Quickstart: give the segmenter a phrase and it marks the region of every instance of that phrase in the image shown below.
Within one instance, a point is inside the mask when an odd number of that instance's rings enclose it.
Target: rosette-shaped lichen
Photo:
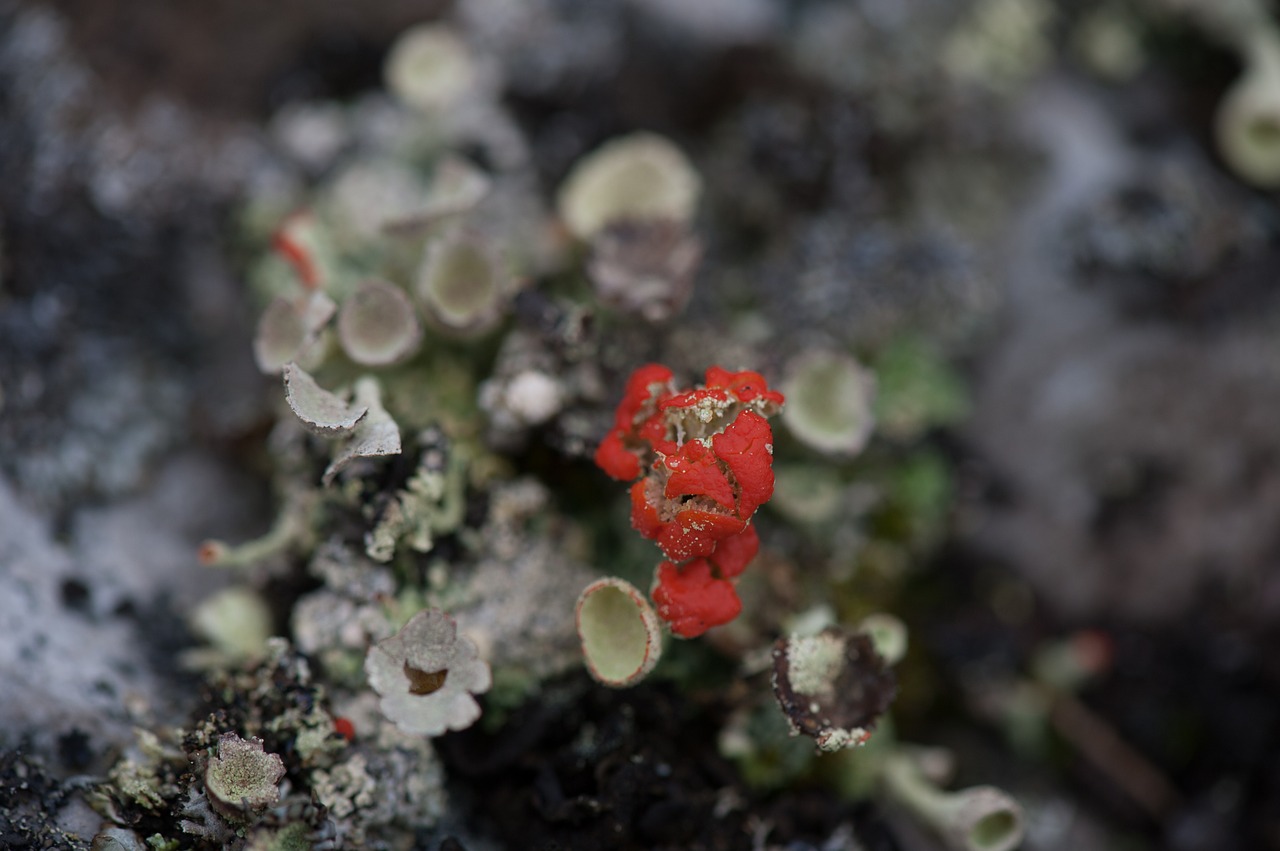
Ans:
[[[487,691],[492,683],[490,668],[479,656],[476,645],[467,638],[458,636],[456,624],[452,617],[436,608],[417,612],[398,633],[370,647],[364,663],[370,686],[381,696],[380,707],[385,716],[406,732],[432,736],[468,727],[480,716],[480,708],[473,695]]]

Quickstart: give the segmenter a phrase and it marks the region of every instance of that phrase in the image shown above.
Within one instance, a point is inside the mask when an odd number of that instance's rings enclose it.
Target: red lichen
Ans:
[[[738,511],[741,516],[749,518],[757,508],[772,496],[774,481],[772,470],[772,431],[766,419],[753,411],[744,411],[721,433],[714,436],[712,442],[716,456],[728,467],[738,485]]]
[[[718,543],[743,531],[746,522],[735,516],[701,508],[689,508],[678,511],[672,521],[664,524],[655,541],[669,558],[679,561],[712,555]]]
[[[629,379],[623,398],[615,412],[614,426],[601,443],[595,455],[596,464],[613,478],[623,481],[633,480],[640,475],[642,463],[655,440],[662,440],[663,425],[656,421],[658,401],[668,392],[672,373],[667,367],[657,364],[648,364],[637,369]]]
[[[731,393],[741,402],[746,403],[761,400],[781,406],[785,399],[780,392],[769,390],[765,379],[760,373],[752,371],[743,371],[732,373],[719,367],[708,368],[705,377],[706,387],[722,389]]]
[[[735,507],[735,492],[717,458],[709,446],[700,441],[692,441],[681,446],[675,455],[661,459],[670,474],[665,485],[664,496],[669,499],[679,499],[686,496],[706,496],[731,512]]]
[[[299,229],[306,224],[308,218],[306,213],[298,213],[287,218],[273,236],[272,243],[274,249],[293,266],[302,284],[308,289],[314,290],[319,287],[319,271],[314,259],[299,237]]]
[[[699,613],[695,621],[709,625],[726,622],[703,618],[696,597],[704,592],[718,615],[725,613],[725,588],[738,606],[731,579],[739,575],[758,551],[759,540],[749,522],[756,509],[773,495],[772,433],[766,418],[776,412],[784,401],[782,395],[769,389],[763,375],[750,371],[731,372],[718,367],[707,369],[704,386],[681,391],[674,386],[670,369],[650,363],[632,374],[615,414],[613,426],[594,454],[597,465],[613,478],[631,482],[632,526],[643,536],[656,542],[672,565],[668,582],[659,581],[654,600],[662,592],[674,633],[686,636],[693,628],[684,613]],[[701,584],[675,580],[686,574],[699,578],[705,570],[708,580]]]
[[[356,735],[354,724],[347,717],[338,716],[333,719],[334,731],[349,742],[353,742]]]
[[[742,532],[719,542],[715,549],[708,558],[718,570],[720,577],[733,578],[741,574],[759,551],[759,538],[754,526],[749,524]]]
[[[661,562],[656,573],[656,583],[652,594],[659,616],[669,624],[673,633],[684,638],[698,637],[709,628],[730,622],[741,612],[741,602],[731,581],[714,575],[712,566],[706,559],[696,559],[680,566],[668,561]]]

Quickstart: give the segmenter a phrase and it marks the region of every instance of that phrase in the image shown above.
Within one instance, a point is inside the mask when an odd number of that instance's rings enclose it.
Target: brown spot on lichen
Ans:
[[[404,672],[410,683],[410,693],[419,696],[432,694],[443,687],[448,673],[447,669],[432,672],[428,672],[417,669],[405,662],[403,668]]]

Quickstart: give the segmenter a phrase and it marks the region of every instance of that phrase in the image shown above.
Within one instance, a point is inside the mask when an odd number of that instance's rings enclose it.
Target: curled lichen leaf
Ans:
[[[361,282],[356,289],[343,303],[338,315],[337,328],[339,341],[346,354],[355,362],[364,365],[385,365],[398,362],[410,356],[418,349],[422,336],[422,329],[411,302],[403,290],[385,281],[370,279]]]
[[[867,634],[829,626],[815,635],[791,635],[778,639],[773,651],[773,685],[776,698],[794,733],[812,737],[820,751],[834,751],[863,744],[868,740],[879,718],[887,709],[896,694],[896,681]]]
[[[595,680],[612,687],[621,688],[634,685],[650,673],[661,655],[662,631],[658,616],[640,591],[625,580],[614,577],[606,577],[589,584],[579,596],[576,607],[576,624],[588,670]]]
[[[337,450],[333,460],[325,471],[322,480],[325,485],[329,485],[337,474],[356,459],[391,456],[400,454],[402,450],[400,429],[395,421],[382,405],[380,387],[375,379],[367,376],[357,380],[354,389],[354,404],[366,408],[367,413]]]
[[[365,670],[370,686],[381,696],[380,707],[384,715],[405,732],[430,736],[468,727],[478,719],[481,710],[473,695],[487,691],[492,683],[490,668],[480,657],[476,645],[465,637],[458,636],[454,618],[437,609],[418,611],[400,631],[370,648],[366,656]]]
[[[367,413],[367,407],[350,405],[334,394],[320,387],[311,375],[292,362],[282,369],[286,400],[293,411],[308,429],[321,436],[334,437],[349,434]]]
[[[264,810],[280,801],[278,785],[286,771],[280,756],[265,751],[262,740],[254,738],[246,740],[231,731],[220,736],[216,756],[208,760],[204,774],[205,787],[209,802],[221,814],[230,818]]]

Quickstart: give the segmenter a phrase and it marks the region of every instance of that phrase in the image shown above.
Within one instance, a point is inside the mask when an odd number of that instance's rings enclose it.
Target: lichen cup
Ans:
[[[660,657],[662,649],[662,628],[656,613],[643,594],[629,582],[616,577],[606,577],[589,584],[579,596],[576,607],[576,622],[588,671],[599,682],[617,689],[635,685],[650,673]]]

